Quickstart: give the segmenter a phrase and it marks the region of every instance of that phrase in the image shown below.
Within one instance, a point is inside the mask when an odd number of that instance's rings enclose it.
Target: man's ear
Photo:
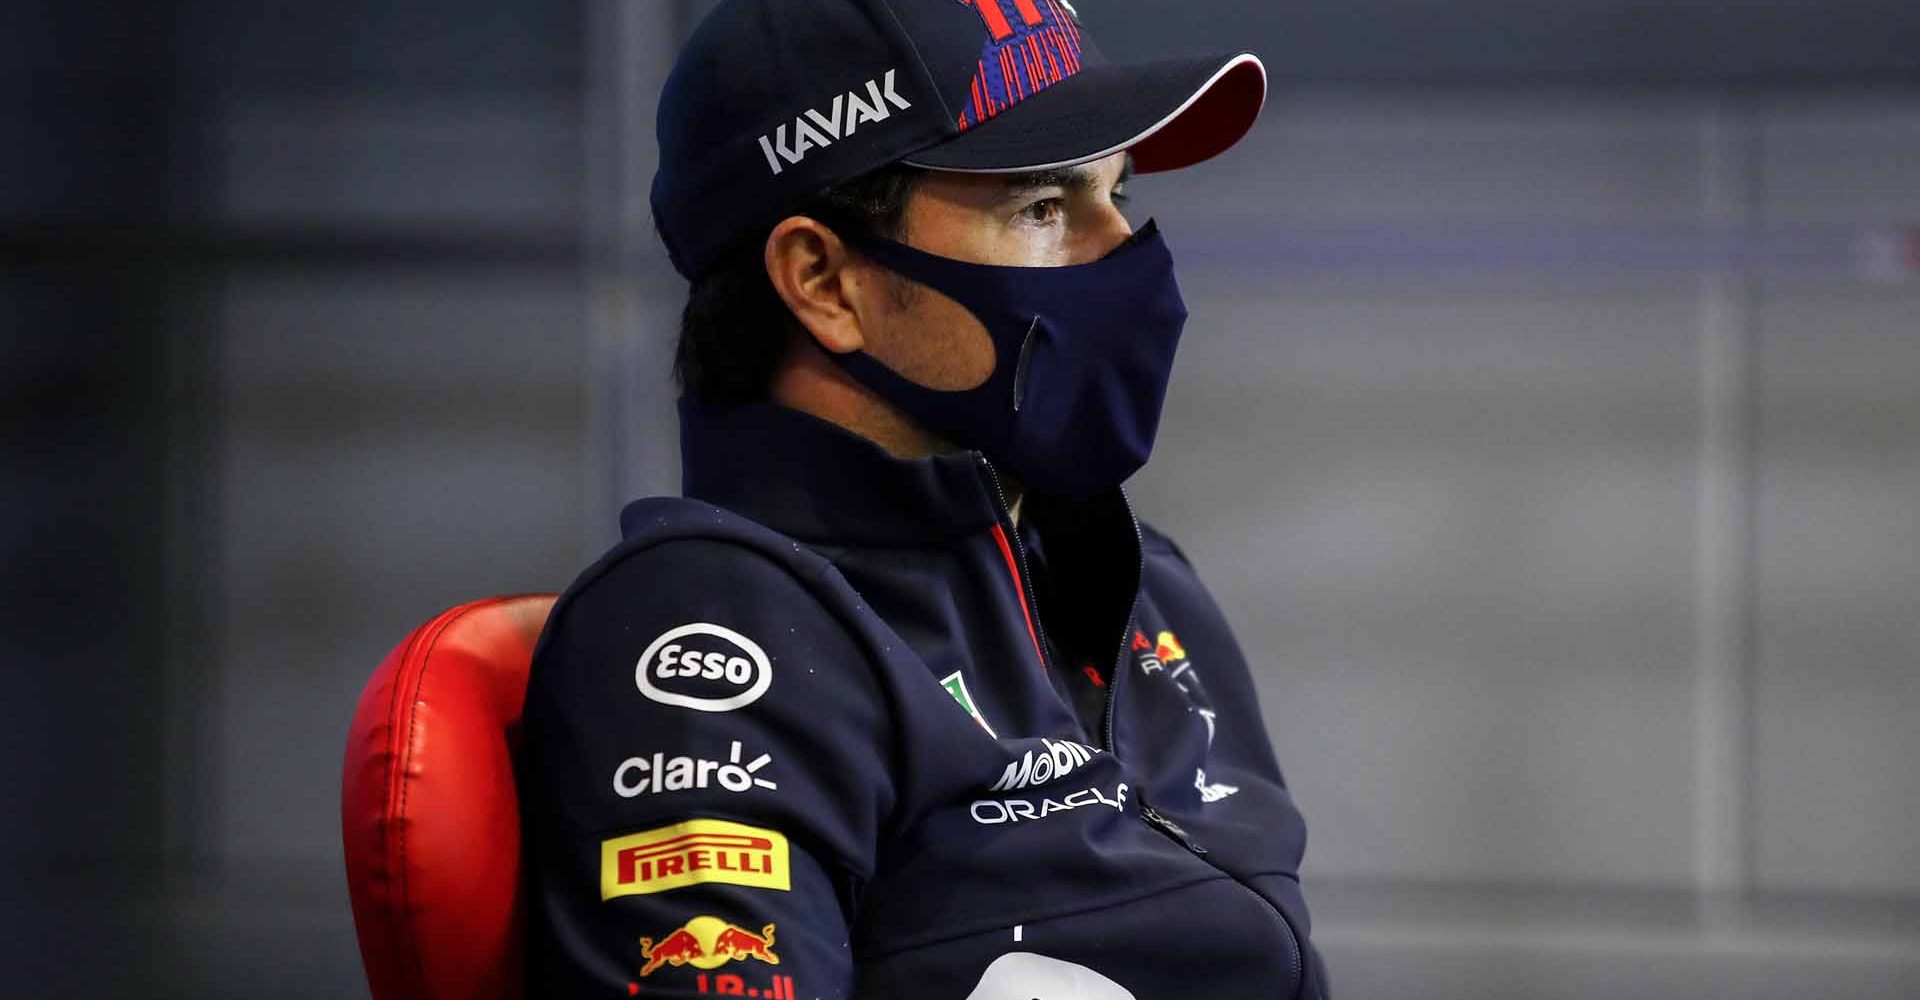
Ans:
[[[792,216],[779,223],[766,240],[764,257],[765,267],[774,290],[819,345],[830,353],[849,353],[866,347],[866,311],[873,300],[866,295],[872,269],[864,264],[830,228],[806,216]]]

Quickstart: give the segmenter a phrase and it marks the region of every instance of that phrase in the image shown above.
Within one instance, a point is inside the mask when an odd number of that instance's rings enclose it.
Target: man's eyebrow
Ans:
[[[1008,196],[1015,196],[1040,189],[1058,187],[1077,192],[1094,189],[1098,177],[1088,165],[1073,167],[1052,169],[1009,175],[1003,185]],[[1125,159],[1121,173],[1115,183],[1116,188],[1131,178],[1133,171],[1133,159],[1129,154]]]
[[[1045,170],[1011,175],[1006,178],[1004,188],[1010,196],[1047,188],[1059,187],[1071,190],[1080,190],[1089,188],[1096,182],[1092,172],[1084,167],[1076,167]]]

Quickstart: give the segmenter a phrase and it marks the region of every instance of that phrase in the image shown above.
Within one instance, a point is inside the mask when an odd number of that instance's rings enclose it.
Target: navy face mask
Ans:
[[[858,243],[859,249],[882,267],[941,292],[970,311],[991,335],[997,364],[989,379],[971,390],[933,390],[907,379],[864,352],[830,355],[855,379],[923,426],[959,445],[975,449],[1036,492],[1082,499],[1120,484],[1147,461],[1156,435],[1177,346],[1187,317],[1169,253],[1155,224],[1151,223],[1100,261],[1064,267],[1006,267],[959,262],[885,240]]]

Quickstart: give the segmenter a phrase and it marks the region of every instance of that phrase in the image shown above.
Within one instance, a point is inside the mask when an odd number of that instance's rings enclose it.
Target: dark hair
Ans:
[[[771,377],[799,323],[772,286],[764,265],[765,232],[741,242],[693,282],[683,314],[673,373],[683,392],[702,401],[720,403],[765,399]],[[788,214],[814,218],[850,239],[899,236],[908,200],[925,171],[896,164],[836,186],[808,200]]]

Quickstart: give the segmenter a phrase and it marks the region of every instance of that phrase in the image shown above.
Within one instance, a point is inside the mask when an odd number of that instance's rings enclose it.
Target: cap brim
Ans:
[[[1123,65],[1092,65],[954,138],[904,158],[907,165],[956,172],[1007,173],[1066,168],[1130,150],[1136,173],[1172,170],[1202,162],[1230,149],[1250,130],[1266,100],[1267,80],[1263,64],[1252,53]]]

